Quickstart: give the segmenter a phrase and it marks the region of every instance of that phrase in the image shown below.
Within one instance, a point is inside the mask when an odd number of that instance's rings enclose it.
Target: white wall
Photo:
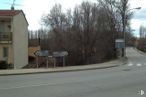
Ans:
[[[14,53],[13,51],[14,55],[14,68],[21,68],[26,65],[28,64],[28,27],[27,29],[28,25],[26,21],[24,15],[23,17],[23,13],[21,13],[19,14],[15,16],[14,15],[13,21],[13,25],[12,29],[13,33],[13,47]]]

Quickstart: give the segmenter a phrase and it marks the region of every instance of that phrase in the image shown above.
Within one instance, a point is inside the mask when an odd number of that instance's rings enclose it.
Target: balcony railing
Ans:
[[[7,42],[12,41],[12,33],[10,32],[0,32],[0,42]]]

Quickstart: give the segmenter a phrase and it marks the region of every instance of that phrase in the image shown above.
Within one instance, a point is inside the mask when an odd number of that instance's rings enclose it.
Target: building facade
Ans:
[[[0,61],[5,61],[9,64],[13,64],[14,66],[14,68],[21,68],[26,65],[28,64],[28,23],[22,10],[0,10]]]
[[[146,27],[142,26],[140,26],[139,35],[140,33],[140,38],[146,38]]]

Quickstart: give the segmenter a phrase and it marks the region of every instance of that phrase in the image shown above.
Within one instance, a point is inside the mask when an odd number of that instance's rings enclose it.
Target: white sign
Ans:
[[[37,50],[39,51],[37,51],[33,54],[36,56],[43,56],[41,57],[45,56],[43,57],[49,56],[49,52],[47,50],[41,51]]]
[[[63,51],[61,52],[53,52],[53,56],[56,57],[61,57],[69,55],[68,54],[68,52],[67,51]]]
[[[116,39],[115,42],[124,42],[124,39]]]
[[[115,47],[120,49],[125,47],[125,43],[123,39],[116,39],[115,42]]]

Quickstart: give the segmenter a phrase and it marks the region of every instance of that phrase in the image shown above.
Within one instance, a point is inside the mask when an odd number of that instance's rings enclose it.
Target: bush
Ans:
[[[8,65],[7,67],[7,62],[5,61],[0,61],[0,69],[7,69]]]
[[[137,48],[142,51],[146,52],[146,39],[144,38],[140,38],[138,42]]]
[[[9,64],[5,61],[0,61],[0,69],[12,69],[13,68],[13,64]]]
[[[14,67],[14,65],[10,63],[11,64],[7,64],[7,69],[13,69]]]
[[[36,59],[34,58],[36,57],[30,56],[29,57],[28,61],[29,59],[29,63],[31,63],[35,64]]]

